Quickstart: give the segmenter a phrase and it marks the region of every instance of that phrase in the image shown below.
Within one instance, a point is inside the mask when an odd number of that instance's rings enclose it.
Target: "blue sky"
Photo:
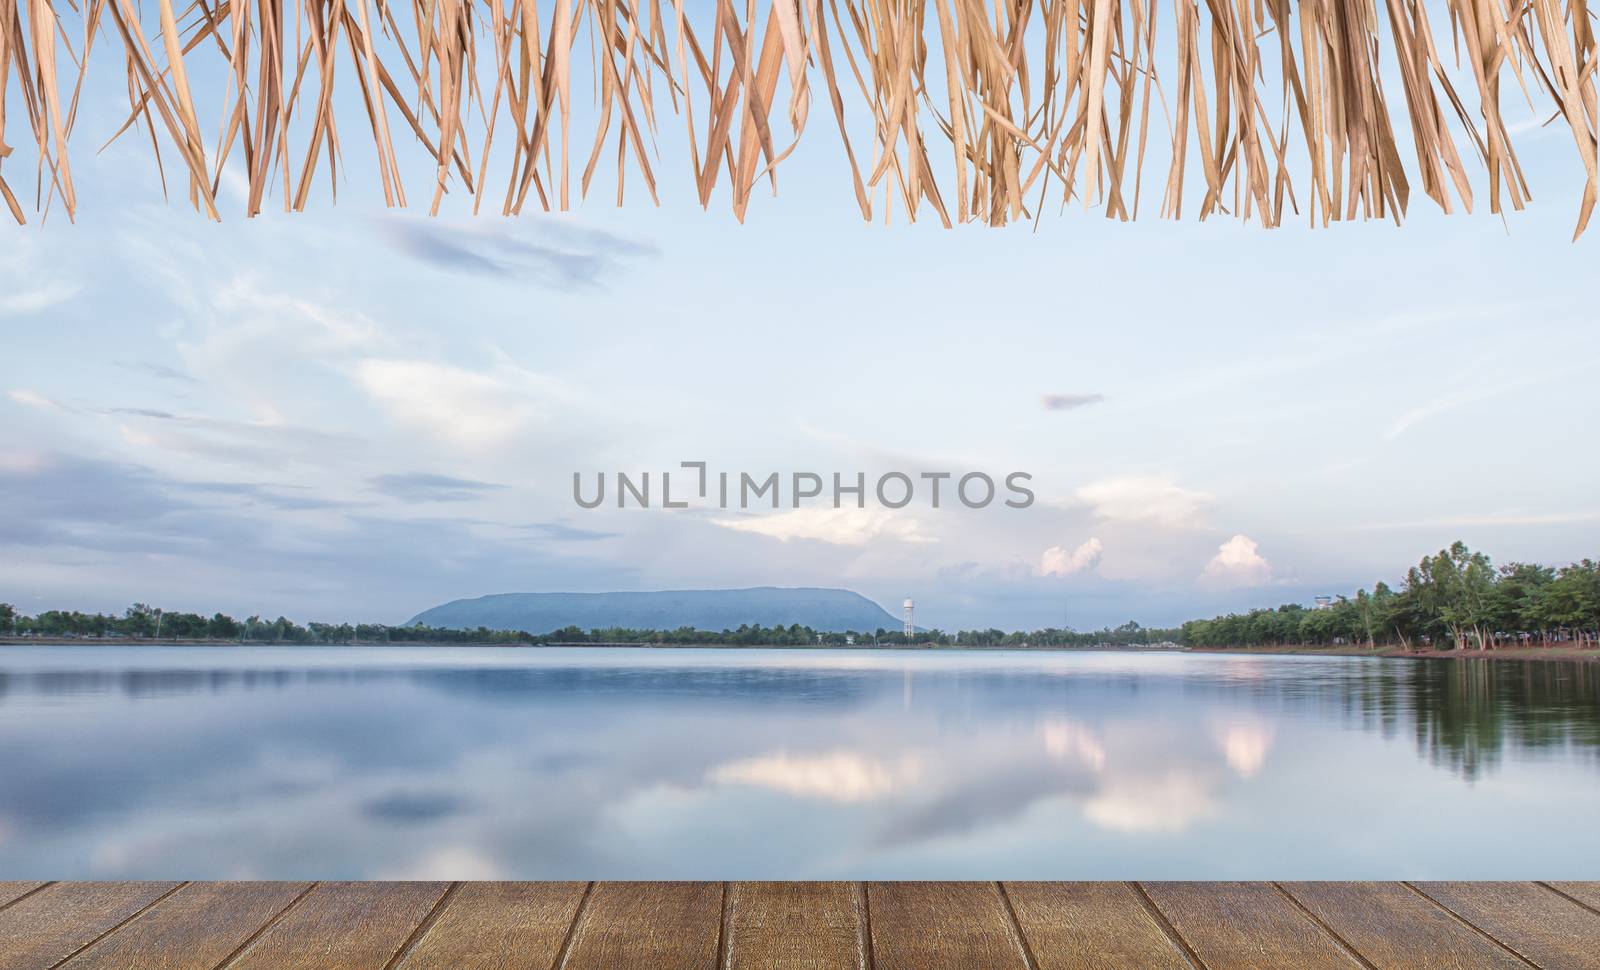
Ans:
[[[923,624],[946,627],[1157,623],[1397,580],[1405,565],[1459,537],[1504,559],[1562,562],[1600,552],[1593,376],[1600,357],[1592,289],[1596,233],[1569,243],[1580,171],[1564,138],[1535,133],[1522,148],[1537,202],[1523,215],[1441,218],[1417,198],[1405,229],[1382,224],[1268,231],[1227,222],[1114,224],[1081,209],[1006,230],[862,224],[826,132],[784,164],[782,198],[757,197],[746,226],[694,204],[687,174],[663,165],[661,208],[639,195],[619,211],[601,191],[575,215],[511,220],[392,213],[356,186],[306,215],[208,224],[177,199],[165,205],[141,147],[121,141],[93,156],[86,133],[115,126],[116,103],[89,101],[77,156],[81,216],[8,230],[0,275],[0,596],[24,608],[120,609],[136,599],[181,609],[397,622],[447,599],[501,591],[639,589],[771,584],[848,586],[889,605],[914,596]],[[870,509],[860,514],[578,509],[570,498],[572,472],[668,470],[691,458],[731,471],[1029,471],[1039,500],[1030,510]]]

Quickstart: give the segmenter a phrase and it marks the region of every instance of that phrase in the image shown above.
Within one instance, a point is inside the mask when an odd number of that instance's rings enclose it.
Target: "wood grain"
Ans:
[[[1561,892],[1577,900],[1584,905],[1600,912],[1600,882],[1575,882],[1561,881],[1548,884]]]
[[[43,881],[0,881],[0,909],[42,886],[47,884]]]
[[[0,911],[0,970],[43,970],[64,959],[116,927],[181,884],[173,882],[104,882],[96,883],[56,883]]]
[[[382,970],[399,952],[449,888],[447,883],[390,882],[382,883],[327,883],[318,885],[290,911],[243,951],[229,970]]]
[[[1119,882],[1024,882],[1004,884],[1018,923],[1039,970],[1077,970],[1083,968],[1146,970],[1182,970],[1191,966],[1187,958],[1151,915],[1134,886]]]
[[[973,970],[1025,970],[1027,965],[1021,941],[1011,925],[1010,917],[996,884],[967,882],[869,883],[868,902],[873,957],[876,970]]]
[[[1265,883],[1236,883],[1153,882],[1140,884],[1165,917],[1210,970],[1278,970],[1291,967],[1297,970],[1348,969],[1359,966],[1331,937],[1272,885]]]
[[[723,887],[720,883],[657,882],[653,883],[596,883],[576,927],[561,970],[709,970],[716,966],[721,926]]]
[[[187,885],[112,934],[84,950],[65,965],[72,970],[124,970],[135,966],[141,970],[213,970],[303,893],[310,883],[258,882],[212,882]]]
[[[434,923],[399,964],[396,970],[549,970],[554,966],[588,887],[586,883],[473,882],[463,884],[438,915]]]
[[[1377,968],[1416,968],[1420,970],[1490,970],[1497,968],[1527,970],[1524,962],[1403,885],[1388,883],[1315,882],[1283,884],[1285,890]]]
[[[1600,916],[1542,886],[1524,882],[1423,882],[1413,884],[1422,892],[1533,963],[1548,970],[1586,970],[1600,967]]]
[[[865,898],[858,884],[835,882],[746,882],[729,885],[723,970],[866,970]]]
[[[1318,970],[1364,966],[1387,970],[1510,970],[1531,965],[1549,970],[1600,970],[1600,883],[1006,883],[596,883],[331,883],[0,883],[0,970],[635,970],[1076,970],[1080,968],[1178,970],[1200,963],[1205,970]]]

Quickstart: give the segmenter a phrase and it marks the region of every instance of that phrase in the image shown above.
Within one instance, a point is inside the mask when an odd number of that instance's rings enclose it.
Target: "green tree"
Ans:
[[[135,603],[126,610],[121,625],[121,632],[132,637],[150,637],[155,633],[157,611],[143,603]]]
[[[1470,642],[1475,642],[1478,650],[1491,649],[1491,598],[1496,573],[1487,554],[1470,552],[1464,543],[1458,541],[1436,557],[1439,573],[1446,581],[1442,619],[1450,631],[1457,649],[1465,649]]]
[[[1600,627],[1600,563],[1586,559],[1558,570],[1553,581],[1540,590],[1535,608],[1538,618],[1564,635],[1583,645],[1595,642],[1596,627]]]
[[[1538,634],[1543,638],[1544,626],[1538,615],[1538,603],[1545,590],[1555,579],[1555,570],[1549,567],[1523,563],[1513,563],[1501,567],[1489,597],[1488,613],[1490,622],[1496,634],[1511,636]]]
[[[206,636],[215,639],[238,639],[241,635],[243,628],[241,624],[224,614],[218,612],[206,623]]]
[[[1488,647],[1489,598],[1495,574],[1487,555],[1472,552],[1458,540],[1450,548],[1424,558],[1407,574],[1406,591],[1411,598],[1412,620],[1437,646],[1446,640],[1457,649],[1465,649],[1470,641],[1482,650]]]

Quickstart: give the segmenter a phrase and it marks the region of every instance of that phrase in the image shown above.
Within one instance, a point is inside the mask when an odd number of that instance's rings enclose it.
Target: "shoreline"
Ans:
[[[1584,649],[1568,646],[1546,647],[1520,646],[1488,651],[1464,650],[1435,651],[1386,647],[1370,648],[1359,646],[1196,647],[1115,645],[1085,646],[954,645],[859,644],[851,646],[816,644],[642,643],[612,642],[529,643],[399,641],[331,643],[305,643],[297,641],[256,641],[172,639],[122,639],[19,637],[0,637],[0,647],[44,646],[49,647],[297,647],[307,649],[336,649],[393,647],[529,649],[596,648],[758,650],[814,650],[846,653],[860,650],[1061,652],[1184,653],[1242,656],[1293,656],[1439,660],[1600,661],[1600,649]]]
[[[547,643],[474,641],[359,641],[332,643],[308,643],[300,641],[254,641],[148,638],[120,638],[16,637],[0,636],[0,648],[21,646],[84,647],[275,647],[313,649],[337,649],[399,647],[529,649],[568,649],[575,648],[624,649],[812,650],[844,653],[867,650],[922,651],[932,652],[949,651],[1086,652],[1171,653],[1189,652],[1186,648],[1175,646],[1055,646],[904,644],[857,644],[848,646],[832,644],[692,643],[668,642],[569,642]]]
[[[1387,659],[1458,660],[1491,659],[1529,661],[1600,661],[1600,649],[1585,649],[1569,646],[1547,647],[1526,646],[1508,647],[1488,651],[1468,650],[1424,650],[1387,647],[1370,648],[1354,645],[1328,647],[1306,646],[1282,646],[1267,648],[1235,647],[1186,647],[1183,652],[1229,655],[1262,655],[1340,657],[1345,656]]]

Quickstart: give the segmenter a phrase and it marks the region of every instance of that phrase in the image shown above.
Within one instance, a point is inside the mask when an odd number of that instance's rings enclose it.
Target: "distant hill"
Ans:
[[[898,630],[902,622],[865,597],[844,589],[760,587],[737,589],[588,593],[507,593],[457,600],[426,610],[409,622],[437,628],[510,630],[541,634],[572,625],[584,630],[610,627],[669,630],[684,627],[713,631],[758,624],[768,627],[798,624],[823,632]]]

